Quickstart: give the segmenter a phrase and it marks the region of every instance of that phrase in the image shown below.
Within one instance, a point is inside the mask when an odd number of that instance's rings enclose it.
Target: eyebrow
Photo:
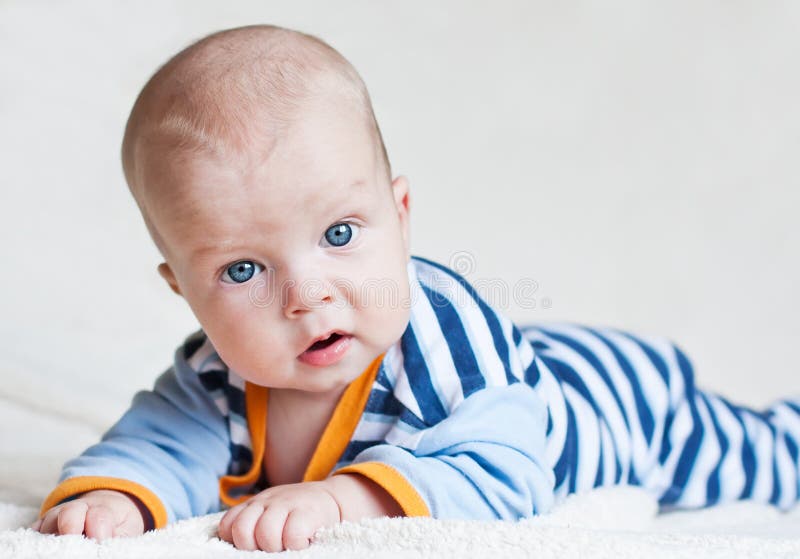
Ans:
[[[209,253],[224,253],[233,252],[240,247],[232,242],[222,243],[202,247],[193,251],[190,255],[190,261],[194,261]]]
[[[353,190],[360,191],[365,190],[368,186],[368,181],[363,178],[359,178],[345,185],[343,189],[345,191],[349,191]],[[327,187],[327,185],[321,185],[321,189]]]
[[[319,209],[320,215],[328,216],[330,214],[341,211],[342,207],[353,204],[353,200],[342,196],[329,197],[323,194],[320,201],[314,204]],[[360,196],[371,184],[363,178],[359,178],[346,184],[341,190],[355,196]],[[328,185],[323,184],[318,188],[323,189],[328,188]]]

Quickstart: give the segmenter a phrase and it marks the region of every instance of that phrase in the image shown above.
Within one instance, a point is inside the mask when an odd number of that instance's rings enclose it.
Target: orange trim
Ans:
[[[161,528],[167,525],[167,513],[160,499],[149,489],[139,484],[121,478],[93,476],[80,476],[78,477],[70,478],[59,484],[47,497],[41,507],[39,514],[40,518],[51,508],[59,504],[65,500],[93,490],[114,490],[126,493],[138,499],[148,510],[153,520],[155,528]]]
[[[317,481],[325,479],[333,468],[349,442],[361,417],[384,356],[380,354],[361,375],[349,384],[340,398],[330,420],[321,437],[303,476],[303,481]],[[227,506],[233,506],[248,499],[249,495],[233,497],[229,494],[232,489],[257,482],[261,475],[266,441],[267,423],[268,388],[247,382],[245,388],[247,419],[253,452],[253,462],[249,471],[239,476],[225,475],[219,479],[220,498]]]
[[[303,477],[303,481],[321,481],[329,475],[349,443],[362,415],[383,358],[383,353],[369,365],[363,374],[352,382],[343,394],[332,415],[331,419],[325,429],[310,460]]]
[[[430,512],[425,502],[415,489],[400,472],[386,464],[378,462],[363,462],[344,467],[336,471],[334,475],[350,473],[360,474],[381,486],[397,501],[406,516],[410,517],[417,516],[430,516]]]

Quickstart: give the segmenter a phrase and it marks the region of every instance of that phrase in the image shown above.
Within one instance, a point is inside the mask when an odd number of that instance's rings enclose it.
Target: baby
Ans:
[[[566,324],[519,328],[485,303],[465,280],[443,266],[409,255],[409,184],[402,175],[394,179],[366,89],[353,67],[337,52],[316,38],[267,25],[218,32],[192,45],[167,62],[144,87],[130,115],[122,150],[125,177],[164,261],[157,269],[172,290],[186,300],[202,327],[176,350],[173,363],[151,390],[137,394],[130,409],[97,444],[66,464],[59,485],[46,499],[34,528],[44,533],[81,534],[96,538],[138,534],[179,519],[229,508],[219,523],[219,536],[239,548],[272,551],[307,548],[317,528],[343,521],[382,516],[431,516],[437,518],[516,519],[545,512],[568,494],[604,485],[636,484],[656,494],[663,508],[696,507],[745,498],[791,508],[800,494],[800,399],[777,402],[766,412],[754,412],[695,389],[689,359],[667,340]]]

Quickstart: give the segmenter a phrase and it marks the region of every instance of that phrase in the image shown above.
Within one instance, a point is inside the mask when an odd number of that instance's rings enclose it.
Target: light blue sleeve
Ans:
[[[414,487],[434,518],[469,519],[517,519],[548,511],[553,505],[555,476],[545,460],[547,413],[545,404],[531,387],[522,382],[506,386],[490,387],[475,392],[462,401],[447,418],[417,434],[419,443],[412,449],[386,444],[375,445],[358,454],[352,464],[364,462],[379,462],[394,468]]]
[[[231,458],[230,443],[226,420],[213,401],[210,393],[201,384],[197,374],[185,361],[180,347],[176,353],[175,364],[158,378],[152,391],[143,391],[136,394],[130,408],[123,416],[102,438],[101,442],[89,448],[82,455],[65,463],[60,481],[80,476],[96,476],[120,478],[137,483],[149,489],[159,498],[166,509],[169,522],[189,517],[215,512],[220,509],[218,478],[225,475]]]

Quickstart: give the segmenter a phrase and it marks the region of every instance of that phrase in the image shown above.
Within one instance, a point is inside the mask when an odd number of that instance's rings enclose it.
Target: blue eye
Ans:
[[[251,261],[239,261],[229,266],[223,274],[222,281],[226,283],[244,283],[261,271],[261,266]]]
[[[330,246],[339,247],[348,244],[357,233],[358,229],[358,226],[354,224],[344,223],[338,223],[327,229],[324,236],[326,241]]]

